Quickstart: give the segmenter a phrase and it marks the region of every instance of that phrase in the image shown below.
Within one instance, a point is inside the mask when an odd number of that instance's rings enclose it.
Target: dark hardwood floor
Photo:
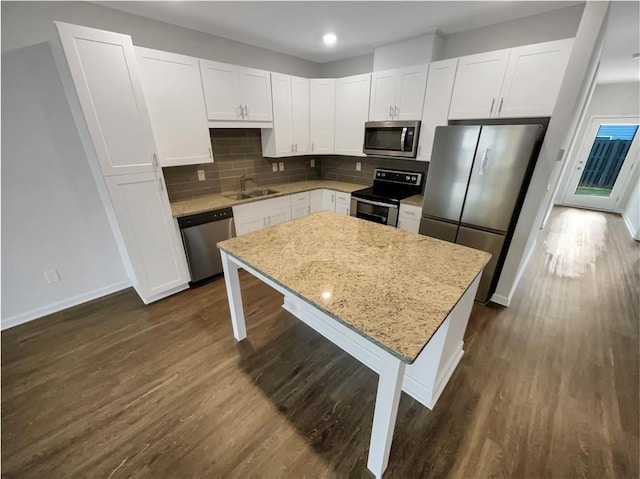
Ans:
[[[366,466],[377,375],[279,308],[281,296],[246,273],[241,278],[250,337],[239,345],[233,340],[223,280],[190,290],[144,307],[132,289],[2,332],[2,475],[7,478],[118,477],[169,477],[344,476],[371,477]],[[638,478],[639,471],[639,244],[630,239],[620,216],[557,207],[541,239],[510,308],[475,306],[465,338],[465,355],[433,412],[403,394],[386,477]]]

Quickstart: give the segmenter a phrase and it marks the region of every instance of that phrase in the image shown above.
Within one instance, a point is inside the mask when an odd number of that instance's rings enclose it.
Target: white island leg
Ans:
[[[381,368],[378,385],[375,406],[373,423],[367,467],[377,478],[381,478],[387,466],[395,425],[405,368],[405,364],[396,357],[389,355],[385,359]]]
[[[235,262],[231,261],[228,254],[220,250],[230,311],[234,336],[237,341],[241,341],[247,337],[242,301],[238,271],[239,267]]]

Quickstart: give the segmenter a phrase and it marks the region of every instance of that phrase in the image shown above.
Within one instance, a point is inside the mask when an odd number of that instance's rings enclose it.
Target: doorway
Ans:
[[[631,172],[638,162],[639,150],[638,144],[640,135],[638,131],[640,122],[638,117],[626,117],[614,118],[592,117],[584,137],[584,141],[569,177],[563,203],[567,205],[606,211],[613,211],[617,209],[619,201],[623,196],[629,182]]]

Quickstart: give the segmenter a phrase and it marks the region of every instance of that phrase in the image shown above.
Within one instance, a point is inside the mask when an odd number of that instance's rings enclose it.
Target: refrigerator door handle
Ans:
[[[408,128],[406,127],[405,126],[402,130],[400,142],[401,143],[400,147],[400,151],[405,151],[405,139]]]
[[[488,160],[488,157],[490,150],[489,148],[486,148],[483,154],[480,165],[478,173],[481,176],[483,176],[485,172],[486,165]]]

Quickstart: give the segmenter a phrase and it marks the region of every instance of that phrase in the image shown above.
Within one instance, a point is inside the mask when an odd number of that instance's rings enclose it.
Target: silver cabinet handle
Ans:
[[[504,98],[502,97],[501,97],[498,110],[498,113],[500,113],[502,109],[503,103]]]
[[[389,109],[389,114],[392,119],[393,119],[394,115],[394,111],[392,106],[390,104]]]
[[[249,119],[248,110],[248,108],[246,104],[244,107],[244,116],[246,116],[246,119]]]
[[[314,144],[312,141],[311,150],[312,151],[314,151]]]
[[[495,98],[492,98],[490,110],[490,115],[493,111],[494,104],[495,102]]]
[[[241,117],[242,115],[242,119],[244,119],[244,114],[243,105],[240,104],[239,106],[240,112]]]
[[[480,167],[478,173],[480,176],[484,175],[484,174],[488,160],[488,157],[490,150],[489,148],[486,148],[484,152],[481,160]]]
[[[154,168],[158,168],[159,165],[158,162],[157,154],[154,152],[152,156],[153,160],[153,164]]]
[[[399,118],[399,109],[396,105],[394,109],[396,118]]]
[[[299,151],[298,150],[298,146],[299,145],[295,144],[295,152]]]

